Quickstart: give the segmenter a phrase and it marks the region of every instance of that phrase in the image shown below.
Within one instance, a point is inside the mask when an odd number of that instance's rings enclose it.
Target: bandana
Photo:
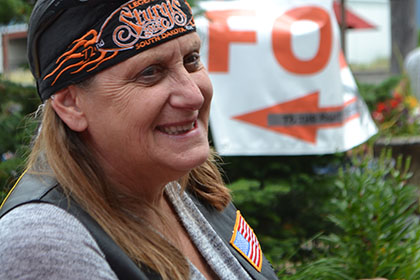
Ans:
[[[183,0],[134,0],[130,1],[102,0],[38,0],[30,20],[28,35],[28,55],[32,71],[36,79],[38,92],[42,101],[46,100],[54,93],[72,84],[78,83],[109,67],[119,63],[143,51],[196,30],[190,6]]]

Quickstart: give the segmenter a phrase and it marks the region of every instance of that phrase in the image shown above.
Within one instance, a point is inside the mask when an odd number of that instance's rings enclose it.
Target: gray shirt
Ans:
[[[77,219],[60,208],[49,204],[41,203],[36,204],[31,203],[16,208],[4,216],[0,221],[0,279],[29,279],[58,279],[62,280],[71,279],[102,279],[116,280],[117,276],[113,272],[95,241],[89,233]]]
[[[43,203],[33,203],[17,207],[0,219],[0,279],[58,279],[62,280],[73,279],[108,279],[117,280],[116,276],[105,259],[104,255],[93,238],[87,230],[75,217],[56,206]],[[179,186],[175,184],[169,184],[166,191],[181,221],[195,244],[207,262],[220,279],[251,279],[217,234],[195,206],[187,194],[179,192]],[[190,279],[201,280],[205,277],[190,263],[191,269]]]

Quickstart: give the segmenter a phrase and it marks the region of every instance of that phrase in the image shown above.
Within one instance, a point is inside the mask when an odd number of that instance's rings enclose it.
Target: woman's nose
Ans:
[[[184,69],[179,71],[176,75],[175,79],[172,79],[173,83],[170,90],[171,94],[169,102],[171,106],[182,109],[191,110],[199,110],[202,106],[205,100],[203,95],[198,85],[198,81],[195,80],[189,72]]]

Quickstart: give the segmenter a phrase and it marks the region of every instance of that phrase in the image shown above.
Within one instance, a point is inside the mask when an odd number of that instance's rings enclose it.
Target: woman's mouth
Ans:
[[[181,135],[187,133],[192,130],[196,127],[196,121],[194,121],[189,123],[181,125],[171,125],[157,126],[156,129],[161,132],[170,135]]]

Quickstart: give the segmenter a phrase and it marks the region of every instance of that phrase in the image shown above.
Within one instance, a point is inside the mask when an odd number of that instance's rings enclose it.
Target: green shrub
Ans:
[[[385,80],[381,83],[377,85],[371,84],[364,84],[358,83],[358,87],[360,94],[368,107],[370,112],[373,112],[377,103],[382,102],[392,97],[392,92],[401,80],[403,75],[392,76]]]
[[[37,126],[36,122],[31,122],[26,116],[35,111],[40,103],[36,93],[36,88],[29,86],[23,86],[7,81],[0,79],[0,156],[7,153],[15,156],[5,161],[0,161],[0,201],[4,198],[5,194],[17,178],[18,174],[22,172],[25,158],[31,138]]]
[[[308,244],[316,244],[315,259],[298,263],[286,262],[279,274],[280,279],[290,280],[313,279],[339,280],[383,277],[387,279],[402,279],[409,280],[420,279],[420,234],[419,219],[415,212],[418,208],[417,203],[417,187],[406,184],[408,176],[408,162],[403,166],[401,158],[396,162],[391,159],[390,152],[375,160],[369,156],[362,158],[353,158],[352,164],[340,171],[337,179],[335,196],[331,203],[331,211],[329,218],[337,226],[337,231],[319,236],[314,240],[309,240]]]
[[[304,265],[294,266],[292,273],[285,270],[279,273],[279,278],[283,280],[354,280],[355,278],[348,274],[345,268],[346,264],[344,260],[338,258],[334,258],[322,258]]]
[[[278,265],[284,262],[284,260],[300,261],[313,258],[313,251],[300,245],[320,232],[333,232],[333,225],[326,217],[330,213],[329,202],[334,195],[334,184],[337,174],[337,169],[345,158],[344,155],[334,155],[332,156],[277,157],[224,157],[224,168],[233,196],[233,200],[256,233],[266,256],[274,263]]]
[[[362,278],[384,277],[390,279],[420,279],[420,230],[418,218],[414,213],[417,209],[417,187],[406,184],[408,177],[408,161],[403,166],[401,158],[396,162],[391,158],[390,152],[375,160],[369,157],[361,160],[355,159],[352,166],[345,171],[341,171],[337,186],[336,198],[332,202],[334,210],[329,217],[340,230],[338,234],[332,234],[324,239],[329,245],[331,255],[345,261],[348,273],[357,279]]]

